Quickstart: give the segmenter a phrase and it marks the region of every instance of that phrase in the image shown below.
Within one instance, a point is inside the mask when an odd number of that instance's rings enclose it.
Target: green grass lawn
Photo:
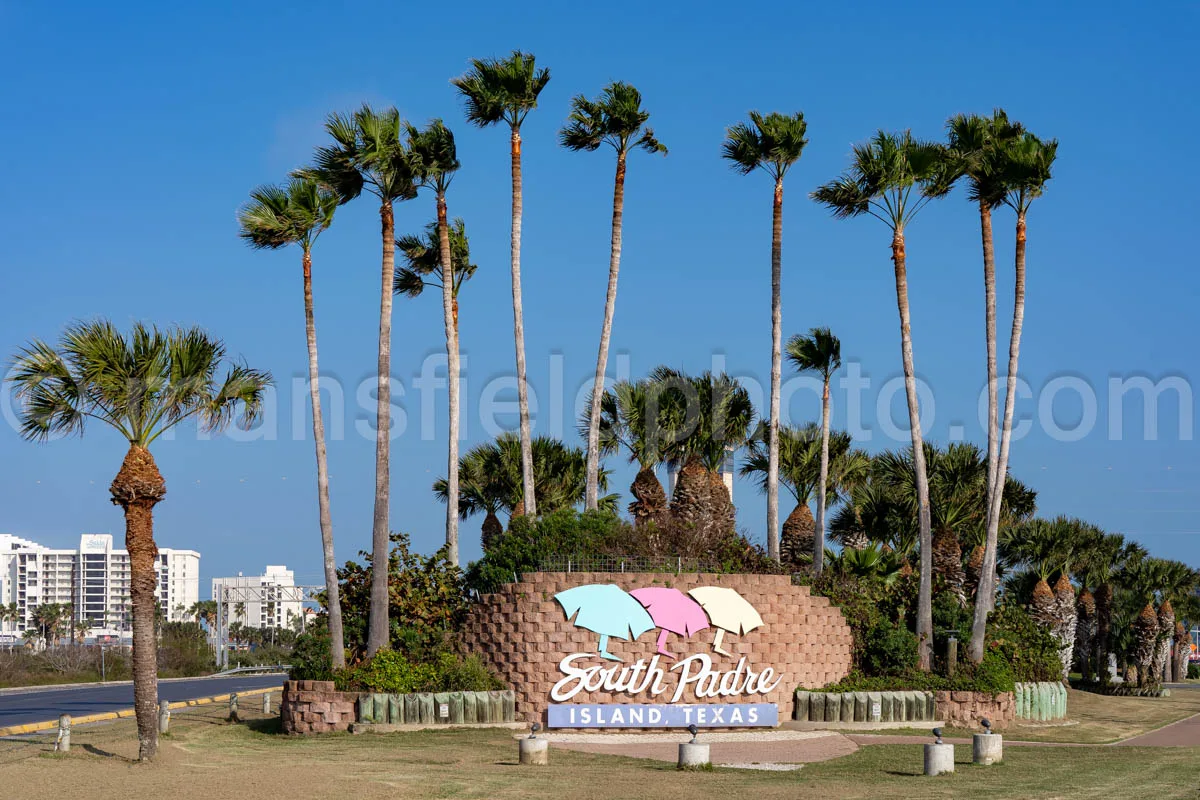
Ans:
[[[1006,762],[988,768],[971,766],[969,747],[957,748],[958,772],[932,779],[923,777],[921,743],[866,746],[845,758],[809,765],[796,772],[766,772],[720,769],[711,772],[681,773],[668,763],[552,749],[549,768],[523,768],[516,765],[517,746],[509,731],[485,730],[305,738],[280,736],[277,720],[252,719],[238,726],[224,722],[218,709],[189,711],[172,722],[173,733],[162,741],[160,760],[148,766],[130,763],[137,746],[131,721],[77,730],[69,756],[47,755],[48,744],[0,747],[0,771],[5,799],[77,796],[94,800],[163,797],[173,800],[210,800],[214,797],[361,798],[486,798],[532,800],[740,797],[753,796],[755,800],[905,797],[1070,798],[1078,797],[1165,798],[1196,797],[1198,749],[1012,747],[1006,750]]]
[[[1068,689],[1067,720],[1043,723],[1020,721],[1002,732],[1008,740],[1100,744],[1121,741],[1162,727],[1200,712],[1200,690],[1176,690],[1170,697],[1156,698],[1115,697]],[[967,737],[982,730],[947,727],[944,731],[946,737]],[[926,738],[930,735],[928,730],[903,729],[883,731],[879,733],[912,735]]]

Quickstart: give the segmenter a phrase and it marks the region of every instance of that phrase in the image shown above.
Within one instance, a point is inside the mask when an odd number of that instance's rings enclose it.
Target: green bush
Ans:
[[[1023,607],[1011,603],[1000,606],[990,617],[987,632],[987,644],[985,656],[994,654],[1007,665],[1014,681],[1021,682],[1052,682],[1061,680],[1062,668],[1056,642],[1049,632],[1037,625]]]
[[[379,651],[371,658],[336,673],[334,677],[339,689],[346,691],[370,691],[401,694],[417,692],[480,691],[503,689],[505,685],[489,672],[481,660],[475,656],[461,658],[449,652],[442,652],[432,663],[416,663],[396,651],[385,649]]]
[[[867,631],[862,648],[862,669],[869,675],[887,675],[903,673],[916,668],[919,660],[917,636],[904,626],[886,619],[881,619]]]
[[[1192,663],[1188,665],[1187,672],[1187,678],[1193,680],[1200,679],[1200,663]]]
[[[933,673],[926,673],[914,668],[899,674],[876,676],[868,676],[859,671],[854,671],[840,681],[817,690],[821,692],[884,691],[965,691],[984,692],[993,694],[1013,691],[1014,685],[1009,669],[1001,658],[993,654],[987,654],[980,665],[962,664],[954,677],[949,677]]]
[[[411,663],[404,655],[389,649],[381,649],[372,657],[358,664],[337,672],[334,677],[339,689],[350,691],[373,691],[391,693],[406,693],[426,691],[434,681],[436,670],[432,665]]]
[[[580,512],[564,508],[535,519],[521,515],[511,520],[508,531],[491,545],[481,560],[470,565],[466,578],[466,586],[481,593],[489,593],[529,572],[539,569],[550,559],[584,561],[596,557],[640,557],[670,565],[670,571],[675,572],[675,558],[702,561],[710,569],[723,573],[778,573],[780,568],[755,545],[737,534],[719,537],[702,536],[691,526],[670,521],[638,528],[623,520],[614,513],[602,511]]]
[[[330,656],[330,640],[327,630],[316,630],[297,637],[291,656],[291,668],[289,676],[292,680],[312,680],[329,681],[334,679]]]

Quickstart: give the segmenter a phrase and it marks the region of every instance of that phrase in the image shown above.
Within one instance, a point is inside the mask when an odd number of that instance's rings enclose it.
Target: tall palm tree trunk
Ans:
[[[456,303],[454,295],[454,272],[449,238],[447,206],[444,194],[439,192],[437,199],[437,217],[440,258],[442,266],[442,295],[447,354],[449,409],[448,436],[446,543],[448,550],[448,558],[455,567],[459,565],[458,519],[459,505],[459,437],[460,369]]]
[[[326,441],[319,387],[318,347],[315,328],[311,252],[306,248],[303,254],[303,285],[310,393],[312,408],[317,468],[319,520],[323,553],[323,562],[327,601],[331,662],[335,669],[345,666],[343,626],[333,538],[330,504]],[[244,606],[238,609],[238,617],[244,617]]]
[[[814,570],[816,574],[821,574],[823,567],[825,540],[826,497],[828,481],[829,460],[830,414],[830,401],[829,378],[826,377],[823,384],[822,407],[822,439],[817,502],[817,512],[815,522],[815,536],[813,558]]]
[[[527,514],[536,517],[536,503],[526,371],[520,264],[522,213],[521,138],[519,128],[513,127],[511,137],[512,217],[511,224],[511,269],[519,411],[520,441],[524,506]]]
[[[389,640],[389,598],[388,585],[390,496],[390,363],[393,286],[394,274],[394,209],[391,201],[385,199],[380,209],[382,245],[382,279],[378,355],[376,478],[372,539],[373,563],[367,649],[368,657],[387,645]]]
[[[773,197],[773,211],[771,273],[772,292],[771,305],[772,327],[772,345],[770,385],[768,442],[767,504],[767,530],[768,557],[780,561],[779,502],[779,423],[780,412],[782,343],[781,302],[782,219],[783,181],[781,175],[776,178]],[[814,566],[819,572],[820,566],[819,556],[814,555]]]
[[[994,491],[989,508],[989,529],[998,528],[1002,505],[1002,483],[999,483],[1001,476],[1007,475],[1007,468],[1015,403],[1019,356],[1025,303],[1026,237],[1026,220],[1024,212],[1018,212],[1016,225],[1014,307],[1014,312],[1010,342],[1005,404],[997,473],[998,488]]]
[[[599,433],[602,397],[604,392],[604,378],[607,364],[616,300],[622,243],[624,186],[626,171],[626,153],[618,152],[614,188],[609,273],[604,316],[592,394],[589,422],[585,508],[592,511],[598,508],[599,492]]]
[[[157,748],[157,640],[155,626],[158,578],[155,568],[159,551],[153,537],[153,508],[166,494],[165,483],[150,452],[143,447],[131,444],[121,468],[110,487],[112,502],[123,509],[126,523],[126,546],[130,562],[130,592],[133,621],[133,643],[132,664],[135,712],[139,742],[139,760],[148,761],[154,758]]]
[[[997,493],[997,486],[1003,487],[1004,480],[998,477],[999,449],[998,399],[995,266],[991,206],[982,198],[979,203],[983,257],[985,293],[985,334],[987,355],[988,435],[986,499],[988,511]],[[985,537],[983,564],[980,573],[975,599],[975,609],[968,655],[973,662],[979,663],[983,657],[988,614],[994,609],[998,539],[998,525],[992,526],[990,512]]]
[[[902,228],[896,228],[892,244],[897,300],[901,326],[902,358],[912,443],[914,468],[918,499],[919,542],[920,556],[917,631],[919,643],[919,664],[921,669],[927,671],[931,668],[933,631],[931,602],[932,570],[931,520],[927,471],[920,424],[911,335],[911,324],[907,282],[905,242]]]

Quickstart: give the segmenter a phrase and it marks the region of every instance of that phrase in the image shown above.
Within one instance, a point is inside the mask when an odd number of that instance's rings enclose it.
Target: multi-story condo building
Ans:
[[[114,548],[113,537],[108,534],[84,534],[77,549],[53,549],[7,534],[0,534],[0,605],[15,609],[15,615],[4,614],[0,624],[0,633],[13,638],[34,627],[34,609],[43,604],[70,605],[73,611],[72,626],[76,632],[87,631],[93,636],[118,636],[131,630],[131,611],[129,594],[130,570],[128,552]],[[187,620],[187,612],[199,599],[199,552],[161,548],[156,567],[159,576],[158,598],[164,618],[170,621]]]
[[[216,578],[212,579],[212,599],[224,604],[225,624],[240,623],[245,627],[264,628],[280,628],[291,627],[302,619],[304,592],[303,588],[295,585],[294,572],[281,565],[267,565],[263,575]]]

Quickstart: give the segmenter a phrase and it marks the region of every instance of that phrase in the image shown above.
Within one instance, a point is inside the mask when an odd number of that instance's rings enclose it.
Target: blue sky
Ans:
[[[292,381],[306,375],[298,252],[251,252],[237,239],[234,213],[255,185],[281,180],[321,142],[324,114],[368,102],[394,105],[416,123],[439,115],[456,131],[463,166],[449,197],[451,214],[465,217],[479,271],[461,297],[462,343],[467,360],[468,446],[487,437],[475,407],[485,384],[512,371],[508,254],[508,158],[504,132],[468,128],[449,82],[471,59],[529,49],[553,76],[525,126],[524,279],[529,376],[541,406],[537,429],[576,440],[572,414],[551,418],[556,373],[569,402],[593,370],[607,270],[612,156],[563,152],[554,139],[572,97],[622,79],[638,86],[669,157],[632,156],[628,177],[624,252],[613,345],[637,376],[662,363],[700,372],[718,355],[731,373],[765,382],[769,366],[769,179],[737,176],[718,157],[724,129],[753,109],[805,112],[811,142],[787,179],[784,231],[784,335],[829,325],[873,386],[862,394],[868,450],[898,447],[876,414],[882,387],[901,373],[888,233],[876,220],[835,221],[806,194],[844,169],[850,145],[885,127],[937,138],[948,115],[1003,107],[1040,135],[1061,140],[1053,181],[1030,214],[1028,303],[1020,372],[1035,394],[1017,406],[1039,424],[1012,449],[1012,472],[1038,489],[1040,513],[1077,515],[1141,541],[1157,554],[1200,564],[1200,480],[1190,391],[1162,393],[1156,440],[1144,439],[1141,395],[1129,394],[1110,437],[1109,379],[1194,380],[1197,375],[1195,304],[1200,278],[1191,242],[1200,166],[1189,158],[1197,125],[1197,8],[1183,3],[1137,10],[1104,3],[940,9],[935,5],[762,4],[757,17],[730,18],[728,4],[671,4],[616,18],[597,5],[522,13],[494,3],[342,10],[330,4],[95,5],[0,3],[0,68],[6,76],[0,142],[8,158],[0,190],[1,354],[6,361],[31,336],[54,338],[72,318],[203,324],[249,362],[276,375],[278,415],[260,440],[199,440],[192,430],[155,446],[170,492],[156,514],[160,544],[201,550],[203,577],[286,562],[306,583],[320,581],[311,435]],[[314,252],[322,372],[346,387],[345,438],[329,444],[338,559],[369,546],[374,442],[353,432],[374,417],[356,402],[357,386],[374,373],[378,302],[378,206],[366,199],[344,206]],[[984,382],[978,214],[960,193],[925,210],[907,232],[916,366],[936,400],[930,438],[983,440],[976,405]],[[105,430],[44,446],[26,443],[0,423],[0,529],[64,547],[84,532],[124,531],[106,490],[123,456],[123,442]],[[441,542],[443,513],[428,487],[444,470],[445,392],[427,393],[436,429],[423,439],[416,379],[427,356],[444,352],[439,302],[427,297],[396,301],[393,366],[409,426],[394,443],[392,524],[429,552]],[[996,216],[1002,362],[1011,312],[1012,215]],[[752,485],[738,481],[739,525],[762,541],[765,504]],[[398,231],[418,230],[433,214],[433,198],[424,196],[396,207]],[[801,388],[787,409],[793,422],[818,418],[818,395]],[[1075,442],[1051,433],[1089,421],[1080,386],[1095,392],[1095,420]],[[477,520],[464,524],[464,557],[478,557]],[[904,420],[903,392],[883,392],[883,409]],[[834,387],[835,425],[846,425],[847,391]],[[633,472],[615,459],[615,487],[625,491]]]

